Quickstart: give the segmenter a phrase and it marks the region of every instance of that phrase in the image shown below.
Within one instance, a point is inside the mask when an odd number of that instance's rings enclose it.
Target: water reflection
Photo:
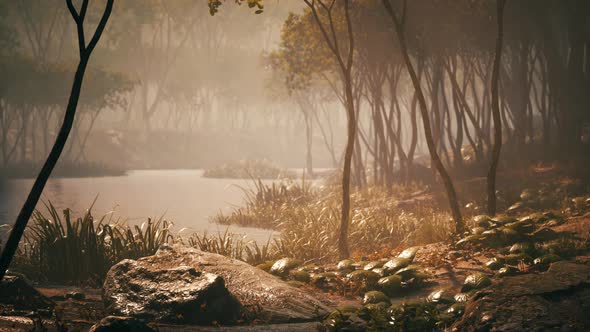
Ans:
[[[115,216],[120,216],[132,224],[144,222],[148,216],[156,218],[164,215],[166,219],[174,222],[176,231],[186,227],[191,231],[214,233],[226,231],[227,227],[209,222],[209,217],[221,211],[229,212],[232,206],[240,205],[243,201],[242,191],[238,186],[247,187],[252,186],[251,181],[231,179],[209,179],[201,177],[203,171],[187,170],[151,170],[147,171],[132,171],[127,176],[119,177],[56,179],[50,179],[42,195],[42,200],[51,201],[58,209],[71,208],[75,215],[83,214],[97,197],[93,210],[97,216],[114,210]],[[13,223],[33,183],[30,179],[20,179],[18,180],[0,181],[0,224]],[[267,230],[232,226],[228,229],[234,233],[242,234],[256,241],[266,242],[273,233]],[[45,210],[41,202],[36,208]]]

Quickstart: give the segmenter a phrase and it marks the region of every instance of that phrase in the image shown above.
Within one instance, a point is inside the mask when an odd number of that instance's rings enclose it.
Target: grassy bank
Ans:
[[[268,160],[264,159],[258,160],[247,159],[223,164],[205,169],[203,176],[209,178],[222,178],[245,179],[268,179],[291,178],[296,177],[293,173],[276,165]]]

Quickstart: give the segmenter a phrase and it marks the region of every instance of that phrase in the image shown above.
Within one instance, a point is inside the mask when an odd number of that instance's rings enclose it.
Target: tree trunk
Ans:
[[[430,153],[433,164],[441,177],[446,190],[452,215],[455,225],[455,230],[457,234],[461,234],[464,230],[464,226],[456,193],[453,183],[437,152],[436,145],[433,139],[427,107],[426,101],[416,73],[410,59],[406,43],[402,25],[394,12],[389,0],[382,0],[385,8],[389,14],[394,24],[395,29],[399,42],[404,61],[411,78],[417,95],[423,122],[424,131],[427,145]],[[404,5],[405,8],[405,0]]]
[[[496,214],[496,176],[502,145],[502,124],[500,112],[498,84],[499,72],[501,61],[503,41],[503,15],[505,4],[505,0],[497,0],[497,20],[498,32],[493,69],[491,86],[492,102],[492,112],[494,127],[494,140],[492,150],[492,156],[489,171],[487,177],[488,215],[492,216]]]
[[[3,250],[0,256],[0,281],[3,279],[17,249],[21,238],[25,230],[29,220],[37,204],[45,186],[63,150],[66,143],[74,121],[83,82],[84,76],[90,57],[102,34],[112,11],[114,0],[108,0],[102,17],[90,42],[87,47],[84,36],[84,21],[88,4],[88,0],[84,0],[82,4],[79,13],[70,0],[66,0],[68,7],[77,26],[80,55],[80,60],[75,75],[63,122],[54,144],[17,218]]]

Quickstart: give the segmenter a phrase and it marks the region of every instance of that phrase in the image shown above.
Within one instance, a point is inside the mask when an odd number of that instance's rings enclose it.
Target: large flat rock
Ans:
[[[206,272],[198,271],[193,267],[187,266],[181,264],[175,267],[166,266],[147,259],[141,260],[124,260],[112,267],[107,274],[103,288],[105,305],[110,312],[116,315],[136,317],[151,321],[155,321],[200,324],[210,324],[214,322],[229,323],[239,320],[241,313],[240,303],[227,291],[224,281],[220,276]]]
[[[182,295],[188,294],[195,299],[194,304],[209,297],[208,304],[224,292],[218,290],[211,295],[196,291],[210,282],[218,285],[219,281],[240,304],[240,318],[247,321],[256,319],[268,323],[284,323],[314,321],[321,319],[331,311],[326,305],[303,291],[287,285],[284,281],[246,263],[219,255],[205,252],[192,248],[176,245],[163,247],[153,256],[145,257],[136,261],[126,260],[114,266],[109,272],[105,281],[103,298],[110,312],[117,315],[140,316],[145,312],[146,305],[152,309],[166,303],[176,303],[170,297],[183,304]],[[234,320],[233,314],[230,309],[226,314]],[[174,304],[169,308],[175,308],[178,304]]]
[[[590,317],[588,313],[590,309],[590,266],[571,262],[555,262],[547,272],[538,274],[525,274],[501,279],[493,285],[481,292],[472,300],[468,303],[463,319],[455,324],[452,330],[461,331],[542,331],[556,329],[562,331],[590,331]]]

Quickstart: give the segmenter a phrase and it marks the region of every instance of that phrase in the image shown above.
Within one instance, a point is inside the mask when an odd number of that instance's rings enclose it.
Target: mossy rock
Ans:
[[[509,250],[510,255],[511,254],[522,254],[533,255],[538,251],[537,246],[531,243],[525,242],[523,243],[517,243],[511,246]]]
[[[461,291],[463,292],[467,292],[473,290],[480,290],[492,284],[491,279],[486,275],[482,273],[476,273],[469,275],[465,280],[465,281]]]
[[[505,266],[497,271],[497,275],[500,277],[513,276],[521,272],[520,271],[520,270],[512,266]]]
[[[398,294],[402,287],[401,286],[402,280],[401,276],[395,275],[385,277],[378,279],[378,286],[381,291],[390,297],[394,297]]]
[[[389,309],[390,323],[390,327],[392,331],[436,331],[436,325],[439,319],[439,314],[435,304],[423,302],[409,302],[394,306]]]
[[[522,239],[523,235],[514,229],[506,227],[501,227],[497,229],[499,233],[499,235],[505,243],[513,243]]]
[[[439,289],[432,292],[427,296],[427,301],[432,303],[443,304],[450,304],[455,302],[453,294],[452,294],[447,290],[443,289]]]
[[[371,304],[376,304],[381,302],[390,303],[390,301],[386,294],[380,291],[370,291],[365,293],[363,299],[363,303],[364,305]]]
[[[471,297],[472,296],[468,293],[464,293],[463,292],[455,294],[454,299],[456,302],[460,303],[464,303],[468,302]]]
[[[480,235],[470,235],[463,238],[456,242],[456,246],[459,248],[463,248],[464,246],[469,244],[474,245],[481,245],[481,241],[486,238],[484,235],[478,234]]]
[[[387,302],[369,303],[364,306],[364,310],[368,311],[379,312],[386,312],[390,305],[389,301]]]
[[[420,281],[428,278],[428,274],[427,276],[424,272],[423,273],[419,266],[415,265],[410,265],[398,271],[394,275],[399,275],[404,283],[413,279],[416,281]]]
[[[521,209],[525,206],[524,202],[520,201],[519,201],[510,206],[506,211],[510,213],[517,211]]]
[[[534,259],[533,263],[536,265],[548,265],[555,262],[560,261],[563,259],[559,256],[555,254],[553,254],[549,253],[551,254],[546,254],[542,256],[535,259]]]
[[[533,221],[529,219],[530,220],[526,220],[510,223],[503,226],[506,228],[511,229],[521,234],[524,234],[529,233],[534,231],[535,227],[534,223]]]
[[[337,276],[335,273],[331,272],[323,272],[325,273],[321,273],[314,275],[311,279],[311,284],[319,288],[324,288],[328,286],[331,283],[337,280]]]
[[[386,274],[385,270],[382,268],[375,268],[370,271],[372,271],[378,274],[379,276],[384,277]]]
[[[402,258],[409,259],[407,260],[413,261],[416,255],[420,248],[418,247],[411,247],[402,251],[397,257]]]
[[[391,260],[385,263],[382,268],[385,272],[385,273],[389,275],[394,273],[403,268],[407,267],[411,262],[411,260],[406,258],[398,257],[396,257]]]
[[[478,224],[482,222],[490,222],[492,219],[487,215],[478,215],[472,218],[472,219],[475,224]]]
[[[274,263],[273,261],[270,261],[256,265],[256,267],[264,271],[269,272]]]
[[[487,262],[486,261],[485,266],[491,270],[498,270],[503,267],[505,263],[504,259],[503,259],[499,257],[494,257]]]
[[[324,268],[316,264],[306,264],[296,269],[299,271],[304,271],[310,273],[320,273],[324,272]]]
[[[465,310],[465,304],[463,303],[456,303],[452,305],[446,310],[446,313],[453,315],[455,317],[460,317],[464,314]]]
[[[298,259],[288,258],[284,258],[275,262],[272,266],[269,272],[275,275],[283,277],[287,276],[290,271],[296,268],[302,264],[302,261]]]
[[[355,263],[351,260],[346,259],[341,261],[337,264],[337,270],[342,271],[350,271],[355,269],[353,265]]]
[[[518,219],[509,216],[503,215],[498,215],[493,218],[492,219],[493,222],[500,225],[504,225],[510,223],[518,221],[516,220]]]
[[[383,266],[385,262],[381,261],[372,261],[364,265],[363,269],[366,270],[372,270],[374,269],[383,267]]]
[[[305,271],[301,270],[293,270],[289,272],[289,276],[294,280],[305,283],[309,283],[311,279],[311,277],[309,273]]]
[[[530,264],[533,260],[531,256],[523,253],[519,253],[521,254],[513,254],[507,255],[503,257],[506,263],[507,264],[512,265],[516,265],[520,263],[522,261],[527,264]]]
[[[351,282],[356,283],[363,283],[368,287],[372,287],[376,285],[378,280],[380,279],[380,276],[376,273],[372,271],[362,270],[355,270],[346,276]]]

